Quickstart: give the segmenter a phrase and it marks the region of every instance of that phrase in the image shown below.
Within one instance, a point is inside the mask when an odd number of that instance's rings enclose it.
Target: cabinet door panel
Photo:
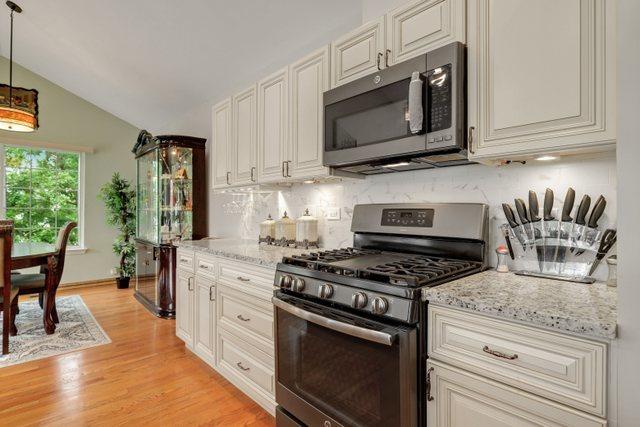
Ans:
[[[283,162],[287,160],[288,130],[288,69],[285,68],[258,83],[258,182],[271,182],[283,180]]]
[[[326,168],[322,167],[323,151],[323,126],[323,92],[328,89],[329,75],[329,49],[327,46],[290,66],[290,105],[291,111],[290,132],[292,153],[290,169],[290,174],[297,178],[319,174],[326,174]]]
[[[244,185],[253,183],[256,179],[255,171],[256,161],[256,120],[257,116],[256,105],[256,87],[252,86],[233,97],[233,172],[233,183],[237,185]]]
[[[195,295],[194,332],[195,352],[204,360],[212,366],[215,362],[215,297],[215,287],[212,281],[198,277],[196,278]]]
[[[384,68],[384,59],[383,57],[385,46],[384,16],[379,19],[366,24],[333,42],[331,45],[331,67],[332,71],[331,82],[332,87],[336,87],[340,85],[377,71],[379,66]]]
[[[532,2],[524,0],[471,0],[469,4],[469,38],[468,42],[469,86],[469,124],[475,128],[472,150],[476,157],[495,157],[583,148],[596,145],[613,145],[615,136],[614,102],[615,82],[615,46],[613,42],[613,3],[600,0],[570,0],[559,2],[548,0]]]
[[[177,275],[176,291],[176,335],[184,341],[189,347],[193,347],[193,330],[194,300],[192,286],[193,276],[184,273],[180,270]]]
[[[231,98],[228,98],[212,108],[212,123],[213,127],[212,132],[213,143],[210,161],[212,172],[212,182],[213,188],[218,188],[227,186],[230,182],[228,182],[228,175],[231,170],[230,166],[232,136],[231,138],[232,122]]]
[[[465,42],[465,25],[466,19],[465,0],[419,0],[402,6],[387,14],[387,47],[390,51],[389,64],[394,64],[422,54],[428,51],[454,41]]]

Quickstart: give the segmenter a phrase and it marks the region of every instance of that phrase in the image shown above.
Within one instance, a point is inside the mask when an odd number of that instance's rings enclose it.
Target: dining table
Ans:
[[[54,245],[40,242],[20,242],[12,244],[11,265],[12,271],[41,266],[45,266],[49,272],[55,271],[55,266],[57,262],[58,254]],[[43,303],[43,320],[45,332],[50,335],[55,332],[56,327],[51,314],[54,306],[55,296],[55,279],[53,274],[46,274],[46,284]]]

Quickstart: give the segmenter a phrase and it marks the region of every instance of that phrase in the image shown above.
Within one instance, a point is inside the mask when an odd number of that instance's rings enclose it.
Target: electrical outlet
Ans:
[[[340,220],[341,216],[341,211],[340,207],[327,207],[324,209],[325,217],[328,221],[329,220],[333,221]]]

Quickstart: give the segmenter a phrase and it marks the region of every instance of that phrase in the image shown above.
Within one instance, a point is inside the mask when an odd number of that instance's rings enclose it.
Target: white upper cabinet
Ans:
[[[465,0],[418,0],[402,6],[386,14],[386,43],[385,64],[392,65],[422,54],[428,51],[455,41],[465,42]]]
[[[290,87],[290,144],[291,148],[290,159],[286,166],[286,174],[294,178],[313,177],[328,174],[328,168],[322,167],[323,155],[323,130],[324,126],[323,115],[323,92],[329,89],[329,47],[327,46],[296,62],[289,67]]]
[[[288,69],[285,68],[264,79],[258,83],[258,169],[257,174],[258,182],[262,183],[282,181],[285,177],[285,164],[287,160],[289,123],[288,100]]]
[[[547,152],[575,152],[614,147],[616,134],[615,125],[615,2],[602,0],[490,0],[468,0],[468,113],[471,159],[525,157]]]
[[[383,16],[378,19],[370,22],[347,34],[335,41],[331,44],[331,82],[333,88],[340,85],[384,68],[385,36],[385,21]]]
[[[213,142],[210,160],[212,185],[214,189],[218,188],[225,187],[231,184],[231,157],[232,139],[231,135],[232,125],[231,97],[223,101],[215,105],[212,109],[212,134]]]
[[[233,97],[232,104],[233,127],[232,130],[233,141],[232,158],[232,172],[234,185],[249,185],[257,182],[256,168],[257,162],[257,129],[256,122],[257,116],[256,103],[256,85],[253,85]]]

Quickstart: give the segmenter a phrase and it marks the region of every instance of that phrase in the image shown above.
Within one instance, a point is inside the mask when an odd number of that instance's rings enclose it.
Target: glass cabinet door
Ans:
[[[166,147],[160,149],[159,157],[160,169],[160,243],[168,243],[175,240],[191,240],[193,228],[193,186],[192,149],[181,147]]]
[[[137,237],[153,243],[159,243],[159,232],[158,179],[158,154],[157,150],[153,150],[138,158],[137,167],[137,195],[138,199],[137,208],[138,212],[137,219]]]

